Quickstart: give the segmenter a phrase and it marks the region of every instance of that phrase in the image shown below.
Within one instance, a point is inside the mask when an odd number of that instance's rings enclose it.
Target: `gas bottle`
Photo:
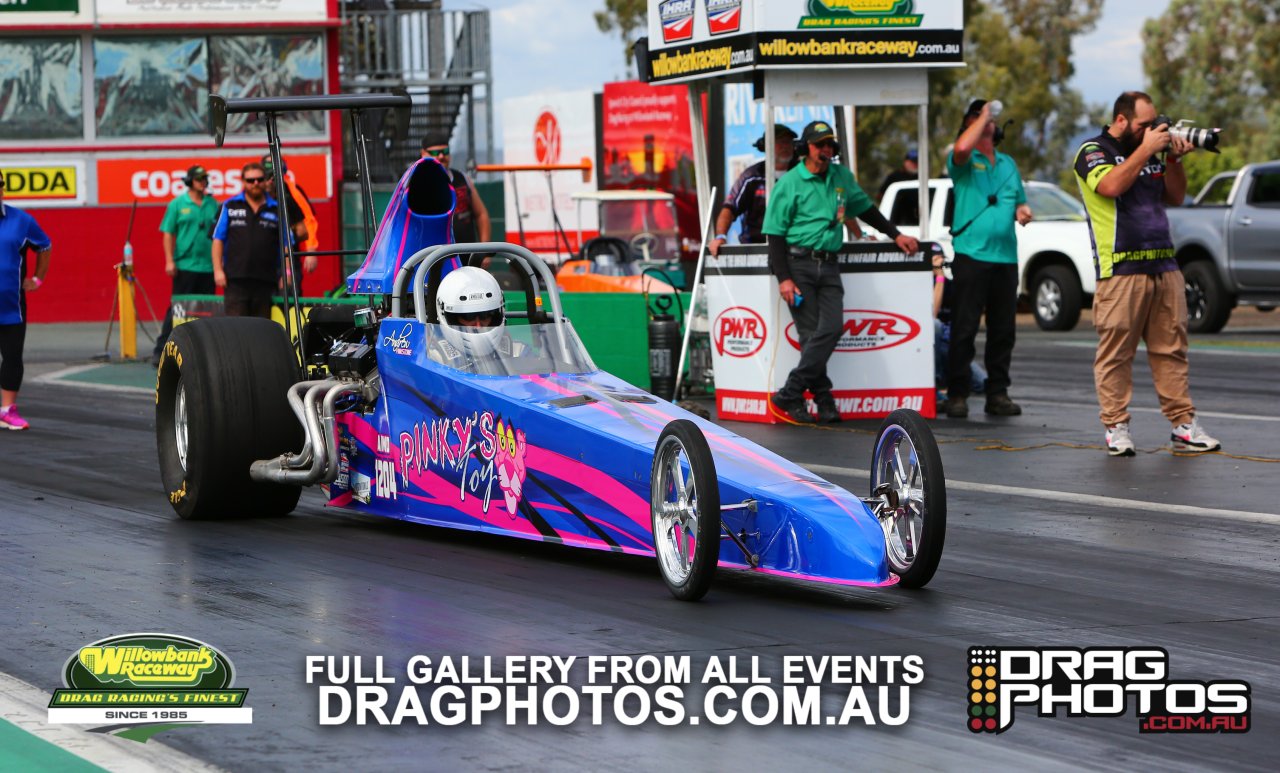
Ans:
[[[651,393],[666,400],[675,400],[675,386],[676,362],[679,355],[681,343],[681,333],[680,324],[670,312],[672,300],[669,296],[659,296],[654,303],[658,308],[657,313],[652,313],[648,328],[650,388]]]

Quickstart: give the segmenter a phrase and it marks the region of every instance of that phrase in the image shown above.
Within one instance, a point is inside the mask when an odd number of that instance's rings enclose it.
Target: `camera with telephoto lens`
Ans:
[[[1192,121],[1183,119],[1175,123],[1166,115],[1160,115],[1153,121],[1152,126],[1168,125],[1170,134],[1175,137],[1179,137],[1187,141],[1193,146],[1216,154],[1220,152],[1218,148],[1221,129],[1217,128],[1208,129],[1191,127]]]

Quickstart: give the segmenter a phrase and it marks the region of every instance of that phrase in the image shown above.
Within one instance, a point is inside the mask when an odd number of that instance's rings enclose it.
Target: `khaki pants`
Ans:
[[[1191,420],[1195,411],[1189,394],[1188,374],[1185,284],[1180,270],[1151,275],[1118,275],[1099,281],[1094,298],[1094,324],[1100,338],[1093,368],[1102,424],[1109,426],[1131,420],[1128,409],[1132,394],[1132,364],[1139,341],[1145,341],[1154,384],[1164,416],[1175,426]]]

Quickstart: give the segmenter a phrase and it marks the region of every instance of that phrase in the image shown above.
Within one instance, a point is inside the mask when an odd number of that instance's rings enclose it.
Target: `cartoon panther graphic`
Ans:
[[[524,430],[516,430],[511,424],[499,420],[496,429],[497,448],[493,459],[508,513],[514,518],[517,512],[527,474],[525,458],[526,452],[526,436]]]

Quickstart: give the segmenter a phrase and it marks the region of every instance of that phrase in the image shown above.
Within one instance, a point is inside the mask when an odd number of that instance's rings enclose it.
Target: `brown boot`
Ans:
[[[967,418],[969,414],[969,410],[966,396],[957,396],[948,398],[946,409],[946,413],[947,417],[960,419]]]
[[[1010,399],[1007,394],[997,394],[987,396],[985,408],[985,413],[998,416],[1017,416],[1021,415],[1022,411],[1021,407]]]

